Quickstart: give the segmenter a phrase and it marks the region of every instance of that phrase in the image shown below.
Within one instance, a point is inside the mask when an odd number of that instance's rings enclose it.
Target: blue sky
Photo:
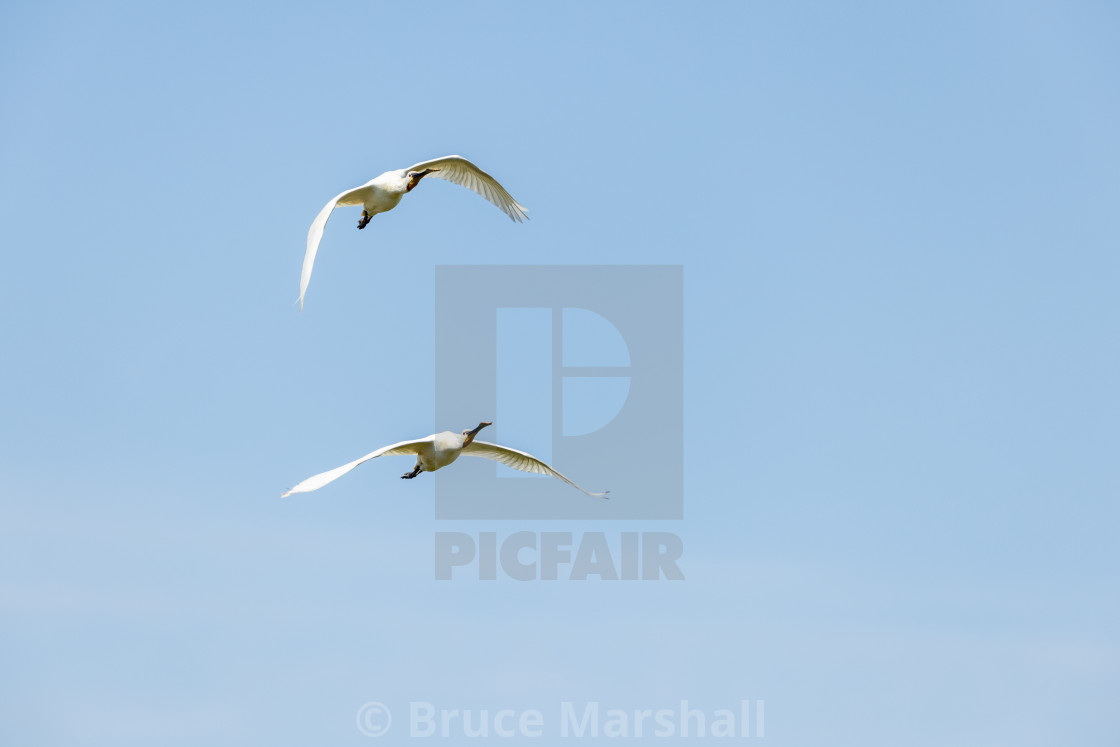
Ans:
[[[455,4],[200,4],[5,4],[0,13],[0,205],[7,233],[0,439],[0,736],[8,744],[366,744],[353,719],[362,702],[428,700],[444,707],[549,707],[566,698],[644,709],[683,699],[710,707],[765,698],[767,744],[1109,744],[1120,731],[1120,588],[1115,530],[1120,518],[1120,303],[1120,141],[1119,14],[1109,3],[963,3]],[[372,464],[321,493],[282,502],[278,493],[304,477],[394,440],[471,425],[432,422],[434,266],[469,264],[683,264],[685,281],[685,517],[682,522],[454,525],[433,521],[431,480],[398,481],[408,463]],[[566,531],[673,530],[685,541],[684,583],[433,582],[432,532],[551,528]],[[294,306],[307,226],[327,198],[387,170],[451,152],[475,159],[533,211],[530,223],[515,225],[478,198],[447,184],[428,185],[359,234],[349,213],[329,225],[303,315]]]

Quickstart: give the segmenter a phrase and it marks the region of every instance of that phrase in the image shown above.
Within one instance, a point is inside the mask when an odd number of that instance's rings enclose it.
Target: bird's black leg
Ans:
[[[414,469],[414,470],[401,476],[402,479],[413,479],[419,474],[421,470],[421,465],[417,464]]]
[[[372,217],[367,211],[363,210],[362,217],[359,221],[357,226],[359,230],[363,229],[367,226],[370,221]]]

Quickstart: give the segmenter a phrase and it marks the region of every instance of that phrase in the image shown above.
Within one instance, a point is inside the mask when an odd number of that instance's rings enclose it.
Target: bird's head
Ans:
[[[409,178],[406,188],[406,192],[410,192],[418,184],[421,179],[430,173],[437,171],[439,170],[429,168],[422,171],[409,172],[405,175]]]
[[[463,430],[462,434],[464,438],[464,447],[472,442],[480,430],[493,424],[489,422],[481,422],[476,428],[469,430]]]

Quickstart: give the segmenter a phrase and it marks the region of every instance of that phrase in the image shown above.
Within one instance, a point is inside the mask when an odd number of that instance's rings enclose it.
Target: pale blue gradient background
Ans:
[[[766,699],[768,745],[1114,745],[1120,732],[1120,549],[1120,349],[1120,12],[1110,3],[861,3],[252,5],[22,2],[0,8],[0,197],[5,245],[0,422],[0,742],[12,745],[368,744],[353,719],[364,701],[430,700],[442,707],[552,707],[563,698],[642,708]],[[683,536],[685,583],[434,583],[432,544],[433,522],[431,481],[398,481],[407,463],[373,464],[318,495],[279,501],[282,488],[381,444],[432,430],[434,264],[684,263],[686,283],[686,521],[655,525]],[[480,199],[447,184],[428,185],[359,234],[348,211],[330,224],[303,315],[293,307],[307,226],[328,197],[388,169],[455,151],[478,161],[534,212],[518,227]],[[559,530],[643,528],[563,524]]]

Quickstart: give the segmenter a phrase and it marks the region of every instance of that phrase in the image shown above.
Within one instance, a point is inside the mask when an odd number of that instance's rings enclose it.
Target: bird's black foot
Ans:
[[[412,479],[416,477],[421,471],[421,466],[417,465],[412,472],[402,475],[400,479]]]
[[[370,221],[372,216],[366,213],[363,213],[362,218],[358,221],[357,227],[359,230],[363,229],[367,226]]]

